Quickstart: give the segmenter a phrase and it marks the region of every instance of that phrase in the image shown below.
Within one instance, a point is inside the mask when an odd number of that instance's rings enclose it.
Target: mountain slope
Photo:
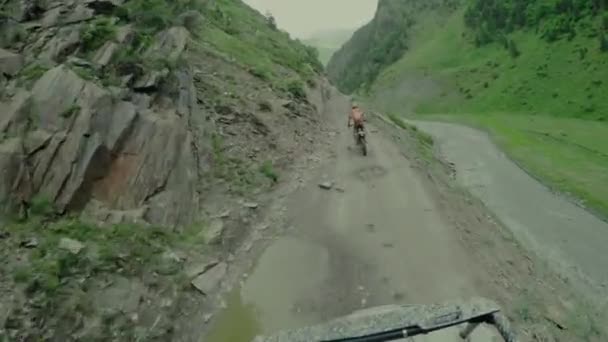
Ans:
[[[138,0],[6,1],[0,7],[0,246],[0,340],[198,340],[213,304],[206,299],[214,294],[227,266],[222,257],[232,252],[254,224],[266,192],[271,191],[300,156],[304,158],[314,139],[323,108],[325,81],[318,75],[322,68],[315,50],[289,38],[267,19],[238,0],[192,1]]]
[[[575,196],[581,204],[604,216],[608,216],[608,189],[603,184],[607,183],[608,128],[605,122],[608,118],[608,102],[602,94],[608,92],[608,53],[604,47],[608,26],[606,1],[493,1],[469,0],[461,2],[456,10],[448,12],[437,9],[418,12],[411,27],[407,31],[407,49],[397,61],[374,66],[373,61],[367,60],[362,63],[344,63],[346,56],[364,53],[382,45],[377,41],[356,34],[343,53],[338,53],[329,64],[328,75],[345,91],[355,91],[367,97],[383,110],[404,115],[418,114],[426,117],[465,123],[488,130],[496,140],[520,165],[558,191]],[[347,67],[355,74],[373,68],[379,71],[371,85],[362,80],[353,83],[348,77],[340,77],[340,71]],[[416,1],[403,1],[404,10]]]
[[[329,63],[328,74],[347,93],[359,89],[368,90],[375,86],[377,90],[389,88],[399,83],[408,72],[426,70],[437,75],[444,92],[459,91],[453,96],[441,96],[451,100],[439,102],[440,108],[427,107],[426,111],[444,111],[446,107],[471,112],[505,111],[548,113],[554,115],[605,120],[608,112],[608,104],[599,94],[607,89],[605,82],[608,70],[606,58],[606,33],[608,29],[608,11],[605,1],[556,1],[554,5],[539,1],[534,2],[518,1],[496,2],[478,0],[463,2],[456,13],[449,14],[455,3],[439,2],[432,6],[425,6],[415,11],[418,1],[406,1],[397,6],[389,1],[380,2],[377,16],[370,24],[359,31]],[[403,44],[401,54],[396,58],[377,59],[370,55],[371,51],[382,51],[390,57],[391,44]],[[392,18],[401,17],[410,12],[408,19],[411,24],[398,28]],[[394,29],[400,29],[402,37],[390,39],[391,43],[376,38],[394,36]],[[390,20],[383,19],[384,13],[391,13]],[[374,82],[383,69],[382,79]],[[426,102],[437,103],[434,99]],[[569,98],[563,99],[566,92]]]
[[[343,92],[349,93],[359,88],[367,88],[373,83],[382,69],[400,59],[408,48],[409,34],[410,30],[416,23],[417,16],[430,10],[443,9],[452,9],[457,1],[451,0],[434,0],[430,1],[416,0],[405,1],[393,0],[380,0],[376,13],[372,21],[355,32],[350,40],[343,45],[333,56],[327,67],[328,74]]]

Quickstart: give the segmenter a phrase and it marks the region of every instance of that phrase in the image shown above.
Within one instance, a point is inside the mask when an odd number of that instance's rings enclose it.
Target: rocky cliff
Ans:
[[[314,50],[292,39],[271,21],[238,0],[1,0],[0,5],[0,260],[0,340],[95,341],[199,341],[218,303],[214,301],[225,276],[237,268],[234,253],[264,217],[271,193],[295,165],[315,149],[329,87],[320,74],[322,68]]]
[[[8,0],[2,3],[2,47],[0,51],[1,84],[0,151],[0,200],[3,212],[26,216],[32,205],[42,201],[51,203],[57,214],[83,211],[100,220],[115,222],[139,220],[164,225],[182,225],[197,221],[219,178],[228,178],[227,183],[233,183],[239,175],[214,172],[221,167],[248,174],[264,162],[277,162],[293,144],[293,137],[283,137],[285,125],[306,132],[306,127],[315,117],[315,109],[306,98],[305,83],[314,84],[314,58],[284,67],[277,63],[268,64],[268,69],[281,68],[281,78],[302,80],[283,87],[276,86],[228,48],[208,33],[222,34],[237,42],[248,40],[246,29],[257,23],[260,34],[274,35],[277,43],[305,50],[273,27],[264,26],[264,18],[237,1],[176,2],[132,0],[86,0],[64,1]],[[231,17],[246,12],[254,18],[252,23],[231,24]],[[236,192],[232,184],[224,184],[227,194]],[[221,141],[232,146],[219,146]]]

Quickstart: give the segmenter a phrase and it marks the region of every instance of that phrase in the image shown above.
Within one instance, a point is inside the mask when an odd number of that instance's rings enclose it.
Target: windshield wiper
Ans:
[[[428,334],[440,330],[466,323],[470,323],[459,335],[465,340],[480,323],[487,323],[496,326],[498,330],[506,342],[515,342],[515,340],[505,329],[501,328],[499,319],[497,318],[498,310],[490,312],[485,312],[480,315],[471,317],[463,318],[460,312],[456,312],[446,315],[440,316],[430,321],[428,326],[422,326],[419,324],[413,325],[403,328],[356,337],[319,341],[322,342],[386,342],[415,336]]]

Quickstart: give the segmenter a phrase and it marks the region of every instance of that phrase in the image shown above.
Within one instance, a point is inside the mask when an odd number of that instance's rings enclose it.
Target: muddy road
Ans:
[[[232,266],[232,286],[225,286],[224,307],[211,321],[207,342],[249,342],[256,335],[321,323],[363,308],[387,304],[428,304],[480,296],[497,301],[512,321],[522,341],[605,341],[608,334],[603,323],[608,319],[604,298],[577,286],[580,272],[555,272],[544,251],[559,250],[559,261],[584,262],[571,256],[584,256],[584,236],[568,235],[573,243],[558,244],[579,221],[581,232],[593,232],[590,216],[564,201],[559,206],[537,192],[541,184],[531,183],[507,185],[490,180],[513,175],[513,181],[523,180],[522,171],[503,165],[507,160],[496,150],[468,153],[466,148],[490,149],[468,132],[458,139],[430,124],[419,124],[435,136],[435,145],[447,159],[455,162],[455,170],[442,162],[428,160],[428,153],[421,152],[415,138],[417,131],[407,133],[381,117],[376,117],[368,124],[369,154],[365,158],[354,145],[352,133],[346,126],[349,101],[335,92],[324,107],[328,125],[321,146],[308,158],[314,162],[296,167],[295,174],[276,198],[269,215],[272,228],[255,232],[254,252],[237,254],[236,260],[246,260],[247,267]],[[532,219],[544,220],[561,234],[530,244],[526,238],[541,231],[534,228]],[[439,342],[458,341],[454,329],[425,337],[415,341]],[[589,250],[605,251],[604,235],[587,235]],[[496,336],[492,329],[481,327],[472,341],[494,341]],[[527,198],[544,202],[547,210],[526,205]],[[516,195],[521,186],[527,188],[526,202]],[[513,202],[510,208],[521,210],[504,213],[507,202]],[[598,261],[584,265],[589,270],[603,263]],[[560,215],[568,215],[572,220],[559,221]],[[503,184],[501,192],[493,188],[497,184]],[[470,144],[450,143],[465,140]],[[331,184],[328,190],[320,184]]]
[[[262,254],[255,268],[242,287],[230,296],[227,310],[219,317],[209,338],[210,342],[231,341],[249,341],[254,333],[266,333],[318,323],[363,308],[382,304],[405,303],[427,304],[479,295],[478,286],[483,280],[474,260],[460,241],[457,230],[445,219],[432,191],[426,184],[423,176],[403,154],[390,137],[370,125],[369,154],[364,158],[355,146],[352,135],[345,125],[350,104],[345,97],[332,101],[328,111],[332,127],[336,133],[328,146],[330,158],[323,163],[309,182],[287,200],[287,214],[292,227],[287,234],[277,238]],[[248,327],[237,332],[231,321]],[[330,181],[332,189],[322,189],[319,184]]]

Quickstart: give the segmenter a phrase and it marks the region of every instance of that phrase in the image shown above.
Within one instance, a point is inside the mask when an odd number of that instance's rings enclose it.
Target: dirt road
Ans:
[[[418,127],[435,136],[440,146],[444,158],[455,162],[457,180],[485,203],[528,249],[535,251],[561,274],[582,286],[581,290],[587,294],[596,293],[597,298],[606,298],[605,294],[608,289],[608,270],[606,258],[601,256],[608,256],[608,223],[602,221],[588,212],[560,196],[556,195],[527,174],[510,160],[495,146],[484,132],[462,126],[446,123],[424,122],[414,122]]]
[[[289,199],[287,207],[292,229],[269,246],[258,261],[257,266],[227,309],[210,338],[210,342],[231,341],[249,341],[253,333],[265,333],[317,323],[369,306],[396,303],[432,303],[479,295],[478,285],[482,279],[475,266],[476,262],[461,242],[454,227],[444,218],[442,212],[419,172],[414,168],[389,137],[370,126],[369,155],[365,158],[354,148],[352,135],[346,127],[346,115],[350,105],[345,98],[333,101],[328,111],[331,115],[329,124],[337,131],[329,147],[332,156],[318,172],[317,176]],[[251,320],[248,332],[235,333],[229,321],[239,319],[242,326],[245,315]],[[318,184],[326,181],[334,183],[331,190],[321,189]]]

